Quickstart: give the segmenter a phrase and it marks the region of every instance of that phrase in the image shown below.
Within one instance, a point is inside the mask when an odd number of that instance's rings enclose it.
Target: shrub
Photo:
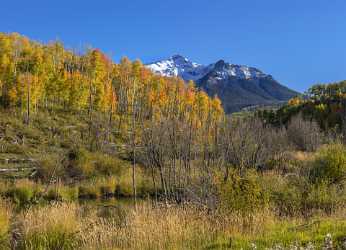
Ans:
[[[17,204],[20,207],[26,206],[33,202],[34,202],[34,200],[41,191],[41,186],[38,184],[28,180],[24,179],[16,182],[10,187],[6,193],[6,196],[12,199],[16,205]]]
[[[114,177],[110,177],[106,178],[102,178],[98,179],[96,183],[95,184],[99,189],[102,196],[102,197],[106,197],[113,196],[115,192],[116,188],[116,181]]]
[[[108,155],[104,154],[95,154],[94,159],[94,167],[96,172],[102,175],[108,176],[113,175],[120,175],[121,173],[121,168],[123,163],[118,159],[116,159]]]
[[[321,144],[323,140],[323,135],[320,130],[319,125],[314,121],[310,121],[304,120],[301,114],[297,116],[293,117],[288,125],[287,132],[288,138],[291,143],[293,143],[297,149],[305,151],[313,151],[317,149]]]
[[[291,173],[286,175],[280,175],[273,172],[267,172],[259,178],[262,188],[266,190],[266,192],[269,196],[270,203],[272,210],[276,212],[280,216],[290,216],[301,215],[303,206],[303,194],[308,186],[307,185],[306,180],[303,176],[299,176],[295,173]]]
[[[299,185],[291,181],[287,181],[281,185],[278,185],[271,195],[271,199],[277,211],[280,216],[292,216],[299,215],[304,213],[303,206],[303,201],[304,199],[303,194],[304,186],[303,184]]]
[[[76,187],[72,187],[68,186],[58,185],[59,186],[54,186],[49,189],[47,193],[45,198],[49,200],[66,201],[74,201],[78,199],[78,188]]]
[[[54,175],[55,179],[57,177],[63,177],[64,173],[63,174],[63,170],[61,167],[61,163],[59,157],[54,156],[50,155],[45,155],[38,163],[39,167],[35,176],[37,178],[44,182],[49,182],[53,175]]]
[[[76,187],[63,186],[60,190],[62,196],[64,201],[73,201],[77,200],[79,195],[78,192],[78,188]]]
[[[243,177],[235,172],[231,173],[230,177],[226,183],[222,183],[219,188],[219,193],[221,205],[221,210],[227,210],[231,212],[235,212],[244,215],[252,214],[259,209],[265,208],[268,204],[268,196],[264,189],[262,189],[257,176],[256,173],[248,171]]]
[[[308,216],[313,214],[314,212],[319,211],[330,214],[343,207],[346,203],[346,196],[344,192],[345,188],[341,185],[331,184],[325,182],[321,182],[313,184],[308,179],[303,176],[293,175],[284,177],[285,181],[280,183],[278,181],[275,186],[271,187],[270,194],[271,192],[271,200],[275,208],[280,216],[302,216],[300,215]]]
[[[12,188],[8,191],[7,195],[12,198],[15,203],[20,206],[24,206],[29,204],[31,203],[34,196],[34,190],[24,187],[15,187],[13,188]]]
[[[10,184],[9,182],[3,180],[1,181],[0,182],[0,196],[5,196],[9,188]]]
[[[324,182],[332,184],[333,183],[338,183],[342,181],[346,176],[346,148],[341,144],[332,144],[321,148],[317,153],[316,159],[312,163],[312,167],[310,173],[310,178],[314,183],[319,182]]]
[[[78,194],[79,198],[90,199],[95,199],[100,197],[101,196],[100,191],[98,187],[93,184],[95,183],[83,183],[85,184],[81,184],[78,189]]]
[[[79,148],[74,148],[69,151],[67,155],[66,174],[67,172],[68,177],[83,179],[81,178],[87,178],[93,176],[94,172],[94,167],[91,161],[90,152],[89,154],[86,150]]]
[[[57,189],[56,187],[53,187],[48,190],[46,195],[45,196],[46,199],[49,200],[62,200],[62,196],[61,195]]]
[[[336,185],[329,185],[325,183],[320,183],[312,186],[310,191],[305,201],[307,207],[311,209],[314,209],[321,210],[326,213],[330,214],[334,212],[344,204],[345,204],[346,199],[342,189],[341,191]]]
[[[137,174],[137,192],[138,196],[145,197],[156,194],[155,193],[155,190],[153,185],[150,179],[146,175],[139,171],[136,171],[141,174]]]
[[[116,186],[116,195],[122,197],[130,197],[133,195],[132,178],[132,171],[129,167],[119,179],[119,181]],[[137,171],[137,184],[138,184],[140,177],[141,179],[140,173],[141,172]],[[138,188],[138,185],[137,186]]]
[[[121,175],[122,171],[122,168],[125,163],[118,159],[110,156],[106,154],[96,153],[92,153],[80,148],[74,148],[68,152],[67,157],[68,161],[66,165],[66,171],[68,176],[75,178],[84,179],[91,178],[97,176],[102,176]]]

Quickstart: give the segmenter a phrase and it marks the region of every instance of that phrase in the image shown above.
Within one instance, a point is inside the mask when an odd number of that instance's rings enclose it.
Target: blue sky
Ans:
[[[132,59],[138,58],[145,62],[149,62],[179,53],[199,63],[207,64],[222,59],[234,63],[254,66],[272,75],[282,83],[296,90],[303,91],[314,83],[335,81],[346,79],[346,0],[184,0],[126,0],[100,0],[96,1],[68,0],[51,1],[45,0],[4,0],[0,6],[0,32],[18,32],[36,40],[45,42],[57,39],[61,40],[68,47],[79,48],[89,45],[99,48],[112,56],[116,60],[125,55]]]

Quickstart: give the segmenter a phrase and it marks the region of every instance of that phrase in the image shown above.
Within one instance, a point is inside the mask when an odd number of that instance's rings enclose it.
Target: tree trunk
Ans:
[[[30,123],[30,83],[28,79],[27,81],[27,120],[26,122],[28,126]]]

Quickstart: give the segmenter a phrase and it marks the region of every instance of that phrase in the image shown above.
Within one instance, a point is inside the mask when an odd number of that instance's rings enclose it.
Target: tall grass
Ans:
[[[78,239],[79,241],[78,234],[81,230],[81,226],[77,219],[77,206],[74,204],[64,204],[60,205],[55,205],[44,207],[40,207],[34,208],[22,213],[18,217],[20,237],[16,247],[19,249],[27,250],[60,249],[75,249],[79,246]]]
[[[23,212],[17,218],[19,225],[19,236],[18,249],[152,249],[252,249],[253,244],[259,249],[266,249],[276,246],[288,247],[292,245],[301,246],[312,244],[318,249],[323,245],[325,235],[330,233],[334,241],[334,247],[341,246],[346,235],[346,229],[345,210],[341,210],[332,216],[321,215],[308,221],[302,218],[292,218],[288,219],[278,218],[269,210],[256,213],[251,225],[247,227],[242,226],[243,219],[241,214],[221,214],[200,210],[192,206],[162,207],[153,207],[146,204],[140,205],[137,211],[131,207],[125,210],[113,207],[107,209],[114,209],[114,213],[110,213],[106,216],[100,214],[100,210],[94,207],[63,203],[45,207],[39,207]]]
[[[7,249],[9,246],[10,225],[11,211],[12,211],[10,205],[6,202],[5,201],[0,199],[0,246],[4,247],[0,249]]]
[[[20,179],[11,184],[9,182],[7,185],[7,190],[2,190],[4,191],[4,195],[11,199],[14,203],[20,207],[24,207],[33,203],[34,201],[39,195],[43,190],[43,188],[40,184],[27,179]]]
[[[157,208],[153,208],[147,205],[141,205],[136,213],[133,208],[126,211],[120,211],[106,218],[98,215],[98,210],[94,208],[90,210],[88,207],[80,207],[75,204],[58,204],[50,206],[34,208],[20,214],[17,219],[20,226],[18,227],[20,238],[18,244],[18,249],[28,250],[31,249],[79,249],[199,249],[203,246],[207,246],[216,241],[221,233],[221,224],[214,221],[204,212],[191,208],[165,208],[161,207]]]
[[[217,240],[218,236],[223,234],[221,225],[218,220],[214,220],[210,217],[206,216],[206,212],[197,210],[191,207],[187,208],[178,207],[174,208],[166,208],[152,209],[146,206],[139,207],[140,212],[131,214],[130,219],[130,226],[126,236],[128,246],[135,249],[200,249],[206,247]]]

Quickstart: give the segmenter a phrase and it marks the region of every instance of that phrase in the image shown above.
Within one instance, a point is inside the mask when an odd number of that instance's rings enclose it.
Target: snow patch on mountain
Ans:
[[[185,81],[192,80],[196,81],[201,78],[208,73],[207,67],[204,66],[191,61],[185,57],[178,55],[174,55],[168,59],[160,61],[155,62],[147,65],[146,66],[154,72],[161,75],[170,77],[177,76],[182,77]]]
[[[227,63],[222,60],[210,65],[206,66],[193,62],[185,57],[180,55],[175,55],[167,59],[159,61],[145,65],[155,73],[159,74],[163,76],[174,77],[178,76],[187,81],[191,80],[196,81],[202,78],[209,73],[213,72],[217,80],[223,80],[228,78],[233,77],[240,79],[251,79],[267,77],[268,75],[255,68],[242,65],[232,64]]]

